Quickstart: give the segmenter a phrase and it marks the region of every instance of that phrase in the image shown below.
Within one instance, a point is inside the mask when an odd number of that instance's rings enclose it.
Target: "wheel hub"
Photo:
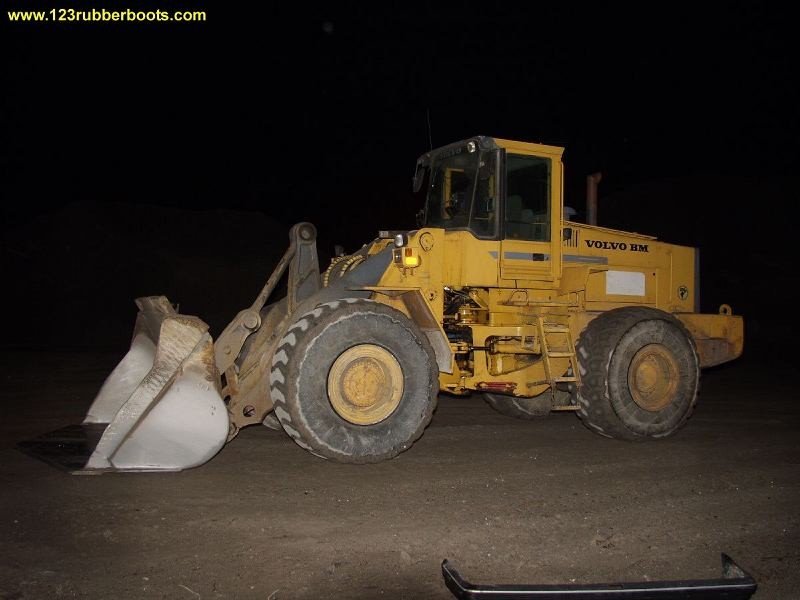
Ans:
[[[392,414],[399,404],[403,391],[403,377],[399,362],[390,352],[379,346],[371,344],[361,344],[348,349],[339,356],[331,367],[328,377],[327,390],[331,405],[339,416],[352,423],[360,425],[370,425],[382,421]]]
[[[628,382],[631,395],[635,403],[646,411],[657,412],[662,410],[674,401],[678,384],[678,378],[679,372],[677,362],[673,354],[664,346],[657,344],[650,344],[640,349],[634,356],[628,372]]]

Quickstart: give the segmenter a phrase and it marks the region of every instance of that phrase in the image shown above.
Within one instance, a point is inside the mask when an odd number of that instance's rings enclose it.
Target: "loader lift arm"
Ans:
[[[317,231],[313,224],[302,221],[291,228],[289,234],[290,244],[251,306],[239,312],[220,335],[214,346],[216,366],[221,375],[221,393],[227,407],[230,421],[228,441],[232,440],[244,426],[261,422],[269,411],[272,403],[264,396],[263,385],[259,385],[259,376],[263,376],[261,365],[247,358],[247,354],[252,351],[248,346],[255,346],[266,355],[272,354],[268,349],[286,317],[294,313],[298,305],[318,291],[321,283],[316,246]],[[265,308],[272,293],[288,268],[287,295],[284,303]],[[271,331],[259,331],[266,325]],[[255,372],[255,377],[247,377]],[[252,344],[248,341],[252,336]]]
[[[261,317],[260,313],[285,271],[289,266],[289,280],[287,288],[288,313],[292,313],[298,303],[318,290],[320,286],[319,270],[316,247],[316,229],[311,223],[303,222],[293,226],[289,233],[290,244],[269,278],[251,306],[241,311],[237,315],[226,327],[220,335],[215,345],[215,359],[217,367],[221,373],[225,373],[234,363],[238,357],[246,339],[261,327]]]

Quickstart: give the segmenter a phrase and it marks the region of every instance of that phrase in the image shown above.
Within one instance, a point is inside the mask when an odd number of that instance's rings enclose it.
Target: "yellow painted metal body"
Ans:
[[[513,239],[489,240],[478,239],[472,232],[425,228],[409,233],[407,245],[393,250],[395,259],[376,285],[369,288],[373,298],[402,310],[419,324],[432,340],[440,339],[437,351],[441,390],[456,393],[485,390],[505,392],[520,396],[535,396],[552,388],[574,370],[568,347],[595,316],[622,306],[648,306],[670,313],[683,322],[695,341],[702,368],[735,359],[743,348],[743,318],[729,314],[698,314],[696,249],[662,242],[650,236],[563,220],[563,148],[494,138],[496,145],[511,153],[551,159],[550,242]],[[634,380],[644,405],[669,395],[669,389],[656,390],[657,399],[647,399],[653,373],[670,369],[670,364],[650,355],[643,357]],[[472,303],[455,315],[444,314],[445,288],[467,292]],[[472,346],[446,337],[445,328],[469,328]],[[376,240],[368,253],[373,254],[393,245],[392,240]],[[539,322],[551,331],[567,330],[566,342],[555,333],[542,333]],[[550,348],[549,361],[540,360],[544,335],[544,345]],[[542,260],[530,260],[534,254]]]

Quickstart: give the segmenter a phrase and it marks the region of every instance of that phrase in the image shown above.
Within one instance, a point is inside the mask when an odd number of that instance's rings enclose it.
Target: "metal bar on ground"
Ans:
[[[470,583],[461,576],[448,560],[444,560],[441,566],[445,584],[455,597],[464,600],[493,598],[507,600],[527,599],[546,600],[679,600],[748,600],[757,590],[757,582],[727,555],[722,553],[722,577],[718,579],[590,584],[543,585],[535,584],[484,585]]]

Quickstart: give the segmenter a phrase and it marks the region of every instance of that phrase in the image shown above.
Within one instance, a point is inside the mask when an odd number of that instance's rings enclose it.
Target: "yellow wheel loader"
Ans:
[[[343,462],[369,463],[391,458],[410,447],[430,422],[440,392],[481,397],[502,414],[528,419],[557,411],[574,411],[591,430],[609,437],[635,441],[670,436],[686,423],[696,403],[700,369],[732,360],[743,352],[743,320],[724,304],[718,314],[699,314],[698,249],[664,243],[649,236],[564,219],[562,148],[479,136],[430,151],[417,160],[413,189],[425,199],[418,230],[384,232],[353,255],[335,257],[324,273],[319,272],[314,225],[300,222],[290,230],[290,246],[252,305],[239,313],[214,343],[200,318],[178,315],[165,297],[141,298],[131,349],[105,382],[82,425],[65,428],[24,444],[26,451],[76,472],[181,470],[207,462],[246,425],[260,424],[283,429],[300,446],[317,456]],[[268,301],[280,278],[288,272],[287,296],[274,304]]]

